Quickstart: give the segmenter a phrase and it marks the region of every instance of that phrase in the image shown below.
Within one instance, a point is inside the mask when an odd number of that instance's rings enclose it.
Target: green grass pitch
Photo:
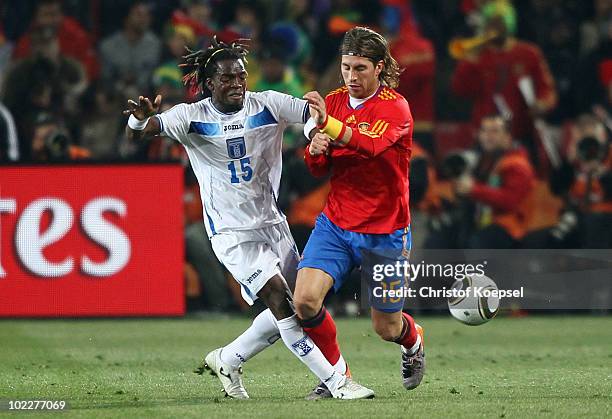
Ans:
[[[424,326],[428,367],[424,381],[418,389],[408,392],[403,389],[399,374],[399,349],[396,345],[383,342],[372,332],[368,319],[342,319],[337,322],[341,346],[356,379],[375,390],[375,400],[307,402],[301,399],[315,385],[315,379],[299,361],[292,356],[280,341],[245,365],[245,384],[252,400],[242,401],[225,399],[216,377],[195,375],[192,371],[205,353],[227,342],[251,323],[249,319],[217,316],[204,318],[133,320],[0,320],[0,399],[39,399],[67,400],[71,409],[65,413],[34,412],[35,417],[123,417],[136,418],[169,417],[275,417],[284,418],[307,417],[359,417],[467,418],[612,417],[612,317],[562,316],[516,318],[498,318],[483,326],[471,327],[463,325],[450,318],[428,317],[417,319]]]

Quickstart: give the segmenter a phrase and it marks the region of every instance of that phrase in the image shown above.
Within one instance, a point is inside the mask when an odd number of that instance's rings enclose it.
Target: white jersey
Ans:
[[[161,134],[179,141],[186,149],[194,172],[199,182],[206,228],[209,236],[226,231],[257,229],[282,222],[285,218],[276,205],[282,169],[282,134],[288,124],[304,123],[309,115],[307,102],[279,92],[269,91],[255,93],[246,91],[243,108],[238,112],[225,114],[216,109],[209,98],[190,104],[179,104],[157,116],[160,122]]]

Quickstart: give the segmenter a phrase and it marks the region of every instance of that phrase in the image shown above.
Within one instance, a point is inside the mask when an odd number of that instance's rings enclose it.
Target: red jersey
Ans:
[[[389,234],[410,224],[409,199],[409,165],[411,154],[413,121],[408,103],[401,95],[394,90],[386,87],[379,88],[377,94],[354,109],[350,106],[347,88],[343,87],[329,93],[325,100],[328,114],[342,122],[352,129],[351,140],[343,147],[331,146],[328,155],[311,156],[307,147],[305,153],[306,164],[313,175],[322,176],[331,171],[331,187],[323,213],[335,224],[348,231],[373,234]]]
[[[453,75],[451,87],[455,94],[473,99],[472,122],[475,130],[480,126],[481,119],[485,116],[499,112],[494,100],[496,94],[502,96],[512,113],[512,133],[515,138],[523,140],[533,135],[533,121],[528,108],[518,86],[519,79],[524,76],[528,76],[532,78],[537,99],[550,109],[555,106],[557,99],[554,81],[547,64],[539,48],[534,44],[511,39],[503,50],[485,48],[475,61],[463,60],[459,62]]]

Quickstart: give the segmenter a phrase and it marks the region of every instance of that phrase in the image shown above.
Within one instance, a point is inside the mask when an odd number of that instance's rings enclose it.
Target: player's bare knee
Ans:
[[[376,333],[380,336],[380,338],[386,341],[392,342],[398,339],[399,338],[399,334],[395,333],[395,331],[391,329],[387,328],[379,328],[381,329],[376,329]]]
[[[292,316],[294,312],[289,302],[290,295],[291,295],[286,283],[282,277],[276,275],[269,280],[262,288],[258,294],[258,297],[261,298],[265,305],[269,308],[276,319],[283,319]]]
[[[317,315],[321,307],[322,303],[316,298],[312,296],[300,293],[294,296],[294,306],[297,314],[299,318],[303,320],[312,318]]]

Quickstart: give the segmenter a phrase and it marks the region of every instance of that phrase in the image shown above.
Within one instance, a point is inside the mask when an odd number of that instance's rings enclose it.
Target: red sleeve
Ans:
[[[452,76],[451,88],[454,93],[459,96],[474,98],[480,96],[481,78],[478,63],[468,61],[466,60],[461,60],[458,64]]]
[[[532,72],[534,79],[534,87],[536,91],[536,95],[538,100],[546,104],[550,109],[557,105],[557,97],[553,78],[547,63],[541,52],[538,48],[533,48],[530,52],[532,56],[533,66]]]
[[[374,121],[368,130],[353,128],[351,137],[345,147],[365,156],[370,157],[375,157],[395,144],[400,138],[411,135],[413,122],[408,103],[403,99],[399,99],[392,102],[387,102],[378,106],[372,117]]]
[[[329,173],[331,165],[331,161],[328,155],[324,155],[312,156],[309,151],[309,145],[307,145],[304,152],[304,159],[307,166],[311,174],[316,177],[324,177]]]
[[[501,173],[502,183],[501,187],[495,188],[482,183],[475,183],[469,197],[491,206],[495,209],[503,211],[514,211],[522,201],[530,192],[533,178],[532,172],[527,167],[520,165],[510,165]]]

